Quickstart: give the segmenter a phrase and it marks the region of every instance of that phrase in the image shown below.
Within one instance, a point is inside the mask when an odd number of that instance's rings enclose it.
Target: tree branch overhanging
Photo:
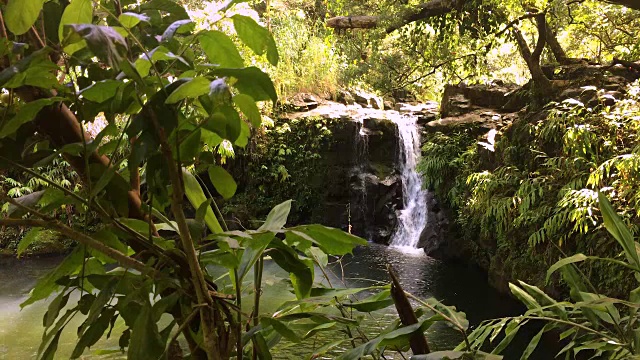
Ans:
[[[416,21],[446,14],[454,10],[459,8],[464,4],[466,0],[432,0],[404,11],[398,20],[393,22],[386,28],[386,32],[390,33],[398,29],[403,26]],[[383,17],[379,16],[364,16],[338,16],[327,19],[326,26],[332,28],[340,30],[345,29],[354,29],[359,28],[363,29],[376,28],[382,23]]]

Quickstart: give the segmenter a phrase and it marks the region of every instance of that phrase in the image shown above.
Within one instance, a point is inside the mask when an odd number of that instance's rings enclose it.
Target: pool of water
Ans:
[[[345,257],[341,262],[330,265],[330,278],[334,286],[363,287],[379,282],[388,283],[387,264],[392,264],[405,290],[419,297],[433,297],[466,313],[471,325],[475,326],[485,319],[520,314],[523,310],[522,306],[511,298],[498,293],[489,286],[483,273],[476,269],[460,265],[444,263],[427,257],[423,254],[373,244],[369,246],[356,249],[353,256]],[[26,299],[27,293],[37,280],[61,261],[61,257],[21,259],[0,256],[0,359],[31,359],[35,357],[42,334],[42,317],[47,307],[46,300],[20,310],[19,304]],[[264,310],[273,310],[280,304],[292,296],[285,288],[282,279],[285,275],[270,264],[266,264]],[[443,324],[432,327],[426,335],[432,349],[451,349],[463,339],[456,331]],[[75,344],[76,337],[73,330],[81,323],[81,319],[75,319],[62,336],[57,358],[67,359]],[[300,359],[309,356],[309,348],[283,343],[273,358],[280,359]],[[364,323],[375,333],[376,328],[382,328],[395,318],[394,308],[390,307],[367,318]],[[116,329],[114,338],[102,341],[85,353],[85,359],[122,358],[122,355],[115,354],[99,356],[94,354],[97,349],[116,349],[119,333]],[[534,332],[524,331],[512,349],[508,349],[506,359],[519,358],[518,352],[522,350]],[[531,359],[552,359],[554,352],[542,344]],[[391,354],[386,358],[391,359],[395,356]],[[331,359],[335,354],[326,356]]]

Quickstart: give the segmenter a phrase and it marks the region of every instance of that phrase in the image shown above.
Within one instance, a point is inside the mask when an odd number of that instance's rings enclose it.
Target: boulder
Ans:
[[[425,130],[430,131],[437,131],[446,132],[461,128],[471,130],[477,130],[478,134],[486,133],[488,130],[500,128],[514,120],[517,114],[509,113],[504,114],[486,109],[479,109],[468,113],[457,116],[452,116],[428,122],[425,126]]]
[[[348,91],[344,90],[339,90],[336,95],[336,98],[337,102],[347,105],[350,105],[355,103],[355,99],[353,95]]]
[[[479,108],[485,108],[497,110],[503,107],[509,100],[509,95],[519,87],[514,84],[506,84],[501,82],[497,82],[489,85],[475,85],[469,86],[463,83],[458,85],[446,85],[440,106],[440,112],[442,117],[456,116],[467,113]]]

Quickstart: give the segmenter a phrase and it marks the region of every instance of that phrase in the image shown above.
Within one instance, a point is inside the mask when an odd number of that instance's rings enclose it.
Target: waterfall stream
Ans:
[[[403,206],[398,217],[398,225],[391,239],[390,245],[396,247],[400,248],[405,251],[415,251],[420,250],[417,247],[421,233],[425,226],[427,221],[427,214],[426,193],[423,187],[422,180],[416,170],[416,166],[420,158],[420,137],[416,121],[417,119],[413,116],[399,116],[392,120],[398,125],[399,143],[400,151],[399,151],[402,186]]]

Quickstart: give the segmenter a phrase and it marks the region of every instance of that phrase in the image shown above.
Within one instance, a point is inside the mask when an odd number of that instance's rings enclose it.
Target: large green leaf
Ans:
[[[3,16],[6,25],[9,31],[16,35],[21,35],[27,32],[36,21],[45,2],[45,0],[9,0],[4,11]]]
[[[294,237],[300,241],[310,241],[322,249],[325,253],[335,255],[344,255],[351,252],[353,248],[359,245],[366,245],[367,241],[363,239],[345,232],[341,230],[320,225],[304,225],[288,229],[286,232],[287,239]]]
[[[34,288],[31,290],[29,298],[20,304],[21,308],[40,300],[47,298],[55,290],[60,286],[55,282],[63,276],[75,274],[80,268],[83,262],[84,257],[83,254],[82,246],[77,246],[69,256],[52,271],[45,276],[39,279]]]
[[[256,67],[246,67],[248,68],[237,69],[223,68],[211,70],[212,73],[218,76],[226,76],[235,78],[237,80],[234,86],[240,92],[250,96],[256,101],[262,101],[271,100],[275,103],[277,100],[277,94],[273,83],[267,74]]]
[[[282,229],[285,225],[291,208],[291,199],[284,202],[275,206],[270,212],[267,217],[264,224],[257,230],[261,231],[278,231]]]
[[[77,342],[70,358],[75,359],[80,357],[86,349],[94,345],[104,334],[111,324],[112,318],[115,313],[115,308],[105,308],[100,314],[100,316],[89,324],[88,328],[84,331]]]
[[[217,107],[213,113],[204,125],[206,129],[214,132],[219,136],[232,142],[235,142],[241,134],[242,130],[242,121],[236,110],[231,105],[223,105]]]
[[[209,92],[210,86],[211,81],[204,77],[196,77],[186,82],[181,85],[169,95],[165,102],[167,104],[172,104],[184,99],[189,98],[196,98],[201,95],[207,94]]]
[[[297,252],[290,247],[286,245],[279,239],[275,239],[271,242],[269,254],[273,260],[277,263],[279,267],[289,273],[293,288],[297,298],[301,299],[309,297],[313,283],[314,275],[314,266],[312,261],[300,259]]]
[[[62,101],[62,98],[56,97],[52,98],[45,98],[36,100],[29,102],[22,106],[16,114],[8,121],[4,125],[0,130],[0,139],[15,133],[22,125],[34,119],[39,112],[46,106]]]
[[[301,341],[301,338],[283,322],[275,318],[269,317],[264,317],[259,320],[264,328],[270,326],[280,334],[288,340],[296,343]]]
[[[70,4],[66,7],[62,15],[58,31],[58,36],[61,42],[63,39],[63,33],[65,25],[77,24],[91,24],[93,15],[93,7],[92,0],[72,0]]]
[[[110,66],[119,69],[121,61],[126,58],[127,44],[123,36],[112,27],[99,25],[85,24],[71,24],[64,27],[69,28],[77,35],[70,38],[68,43],[72,44],[81,39],[85,40],[90,50],[99,58]]]
[[[381,292],[370,297],[357,302],[351,303],[344,303],[344,306],[354,309],[361,312],[372,312],[378,310],[383,309],[390,306],[394,304],[394,300],[390,296],[390,290],[386,289]]]
[[[203,202],[208,201],[198,181],[192,174],[185,170],[183,170],[183,179],[185,190],[185,194],[193,206],[198,209]],[[219,233],[223,232],[222,228],[219,223],[210,205],[206,211],[205,222],[212,233]]]
[[[237,184],[233,178],[225,169],[217,165],[213,165],[208,168],[208,172],[210,179],[216,190],[223,198],[228,199],[232,197],[235,193],[237,188]]]
[[[96,102],[101,103],[115,96],[119,87],[124,84],[122,81],[109,79],[105,80],[99,81],[86,88],[81,91],[81,94],[85,99]]]
[[[198,39],[202,48],[210,62],[225,68],[240,68],[244,66],[244,62],[233,41],[223,32],[214,30],[210,31],[206,31],[199,34]]]
[[[119,15],[118,19],[121,25],[126,28],[130,29],[134,27],[141,22],[146,22],[148,23],[150,19],[147,15],[130,12],[126,12]]]
[[[67,292],[63,290],[60,293],[49,305],[45,314],[43,318],[43,325],[46,329],[53,325],[63,307],[67,304],[71,292]]]
[[[636,250],[636,244],[631,233],[625,224],[618,215],[607,198],[603,193],[599,192],[598,196],[601,212],[603,216],[604,224],[607,230],[618,242],[621,245],[630,264],[640,271],[640,262],[638,254]]]
[[[410,338],[414,333],[423,331],[424,320],[415,324],[403,327],[381,335],[371,340],[364,344],[345,352],[336,358],[338,360],[358,360],[365,356],[374,352],[378,347],[394,345],[399,346],[408,344]]]
[[[272,232],[266,232],[253,235],[250,239],[243,241],[243,245],[245,249],[242,255],[238,269],[238,280],[241,284],[244,278],[263,254],[266,248],[275,236]]]
[[[140,311],[133,326],[127,354],[127,358],[132,359],[160,359],[165,347],[159,333],[157,324],[154,319],[151,305],[147,303]]]
[[[588,257],[583,254],[579,253],[569,257],[561,259],[555,263],[547,270],[546,281],[548,283],[551,276],[554,272],[563,267],[570,264],[574,263],[581,262],[587,259],[587,258]]]
[[[37,240],[38,240],[38,235],[42,232],[42,228],[36,227],[28,231],[26,235],[22,238],[17,247],[17,255],[19,256],[27,250],[27,248]]]
[[[233,97],[234,103],[254,127],[257,128],[261,125],[262,121],[262,117],[260,111],[257,106],[254,99],[250,96],[245,94],[238,94]]]
[[[266,29],[258,24],[251,17],[240,15],[234,15],[233,17],[234,27],[236,32],[241,40],[258,55],[262,55],[266,52],[268,61],[273,65],[277,65],[279,57],[276,44],[270,32]]]

